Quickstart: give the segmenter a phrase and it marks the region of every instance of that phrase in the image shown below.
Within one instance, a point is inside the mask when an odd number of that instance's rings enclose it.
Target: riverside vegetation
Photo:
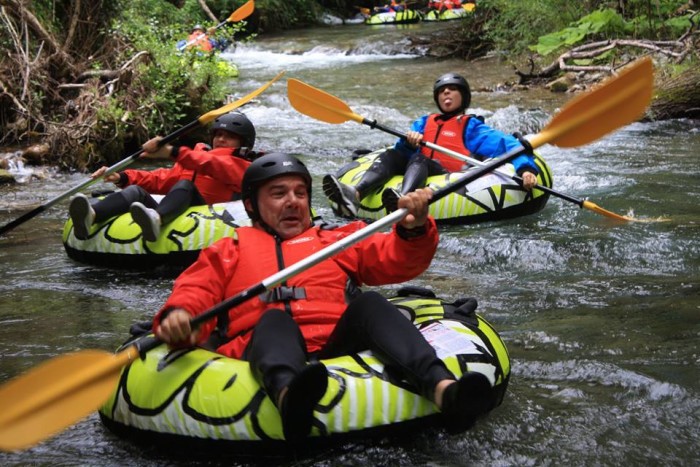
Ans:
[[[216,24],[245,2],[217,0],[128,0],[83,2],[75,0],[5,0],[0,10],[0,146],[28,146],[40,143],[46,150],[32,162],[74,170],[87,170],[106,163],[112,163],[154,134],[166,134],[225,102],[227,78],[213,60],[192,53],[176,54],[174,44],[186,35],[193,23]],[[699,18],[694,1],[647,0],[570,2],[565,0],[480,0],[475,13],[464,20],[445,25],[443,32],[426,37],[411,37],[414,42],[428,43],[430,56],[459,57],[469,60],[493,54],[512,63],[520,84],[547,82],[559,77],[583,83],[604,77],[641,54],[652,54],[661,67],[657,74],[657,98],[650,110],[650,118],[700,117],[700,89],[695,84],[700,76],[697,52]],[[324,10],[345,18],[356,14],[358,5],[348,0],[257,0],[254,14],[243,22],[229,24],[218,32],[231,40],[248,40],[266,32],[315,25]]]

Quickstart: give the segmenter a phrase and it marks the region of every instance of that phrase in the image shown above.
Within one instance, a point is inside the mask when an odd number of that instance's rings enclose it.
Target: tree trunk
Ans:
[[[700,86],[697,85],[700,81],[700,65],[696,64],[675,76],[667,79],[662,79],[657,83],[656,92],[648,113],[649,117],[653,120],[662,120],[678,118],[700,118]]]
[[[198,0],[198,2],[202,9],[209,18],[213,21],[218,23],[219,22],[215,15],[212,12],[208,7],[205,1],[206,0]]]

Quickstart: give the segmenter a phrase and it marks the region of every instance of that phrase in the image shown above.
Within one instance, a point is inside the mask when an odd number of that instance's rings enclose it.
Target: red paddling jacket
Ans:
[[[172,168],[163,168],[150,171],[138,170],[126,170],[120,173],[120,181],[118,186],[139,185],[151,194],[166,194],[179,181],[183,179],[192,180],[207,204],[212,204],[230,201],[234,193],[240,193],[243,174],[251,162],[238,156],[240,148],[219,148],[208,150],[208,145],[199,142],[194,149],[184,146],[174,149],[175,163]]]
[[[221,332],[224,338],[217,342],[217,352],[235,358],[240,358],[250,339],[251,333],[263,312],[272,308],[282,309],[290,313],[299,325],[309,352],[321,350],[346,307],[346,293],[349,281],[358,286],[363,284],[376,285],[403,282],[414,278],[427,269],[437,248],[438,234],[434,220],[429,217],[424,234],[404,239],[394,226],[392,232],[375,234],[328,259],[296,275],[280,286],[252,299],[229,311],[224,320],[209,320],[200,327],[200,344],[205,344],[213,333]],[[341,228],[327,229],[315,226],[295,237],[284,241],[258,228],[242,227],[236,229],[236,238],[225,238],[202,251],[197,261],[177,278],[171,295],[154,319],[154,330],[160,323],[164,314],[175,308],[183,308],[194,316],[276,273],[365,226],[363,222],[358,221]]]

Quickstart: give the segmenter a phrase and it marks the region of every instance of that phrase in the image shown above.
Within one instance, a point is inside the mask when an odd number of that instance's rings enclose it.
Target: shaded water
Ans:
[[[429,271],[413,283],[429,287],[444,298],[478,297],[480,313],[499,329],[510,349],[514,372],[505,402],[471,432],[452,438],[432,431],[402,442],[378,441],[343,445],[326,452],[290,460],[293,465],[611,465],[697,465],[700,458],[699,348],[700,326],[700,163],[700,125],[687,120],[658,123],[636,123],[585,147],[563,150],[548,146],[539,150],[552,168],[556,190],[581,198],[587,197],[609,211],[651,219],[668,216],[669,223],[617,223],[553,197],[537,215],[508,221],[442,229],[440,249]],[[405,28],[350,26],[287,33],[240,46],[229,57],[239,65],[241,77],[232,84],[232,94],[244,95],[282,71],[345,100],[355,113],[403,131],[412,119],[433,110],[431,84],[441,72],[460,71],[468,77],[474,91],[470,112],[485,115],[489,124],[508,132],[536,133],[569,97],[536,90],[511,93],[485,92],[500,82],[514,79],[509,66],[492,62],[437,61],[415,55],[402,38],[418,28],[437,27],[421,24]],[[77,264],[66,257],[59,234],[66,217],[67,200],[0,239],[0,381],[5,381],[51,357],[82,348],[114,349],[125,337],[130,323],[151,317],[169,293],[173,279],[154,273],[130,273]],[[258,148],[300,154],[309,165],[317,188],[314,203],[325,217],[333,218],[319,191],[321,177],[347,163],[352,150],[390,145],[395,138],[354,122],[330,125],[299,114],[288,105],[284,83],[279,82],[244,109],[258,129]],[[137,448],[105,431],[95,414],[30,451],[0,455],[2,465],[179,465],[187,462]],[[58,174],[0,190],[0,220],[2,224],[85,180],[85,174]]]

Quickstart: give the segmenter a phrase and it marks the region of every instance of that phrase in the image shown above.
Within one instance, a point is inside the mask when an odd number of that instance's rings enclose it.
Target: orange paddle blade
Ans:
[[[87,350],[69,354],[50,360],[19,377],[0,387],[0,451],[10,451],[27,448],[60,431],[98,409],[116,388],[120,372],[123,367],[138,357],[138,351],[132,346],[116,355],[111,353],[95,350]]]
[[[250,0],[244,4],[233,12],[226,21],[231,22],[237,22],[242,20],[246,18],[252,14],[255,7],[254,0]]]
[[[202,125],[206,125],[214,120],[218,117],[238,108],[255,98],[263,92],[283,76],[285,72],[283,71],[279,73],[271,80],[256,90],[237,100],[212,111],[206,113],[199,117],[198,120]]]
[[[547,143],[562,147],[574,147],[589,143],[616,129],[639,119],[643,114],[651,99],[653,87],[653,69],[651,59],[647,56],[625,68],[616,76],[605,81],[588,92],[580,95],[570,101],[556,114],[543,131],[531,138],[530,143],[535,148]]]
[[[288,96],[291,106],[301,113],[331,124],[337,124],[352,120],[362,123],[363,117],[354,113],[346,103],[334,96],[296,79],[288,79],[287,83],[288,89]]]

